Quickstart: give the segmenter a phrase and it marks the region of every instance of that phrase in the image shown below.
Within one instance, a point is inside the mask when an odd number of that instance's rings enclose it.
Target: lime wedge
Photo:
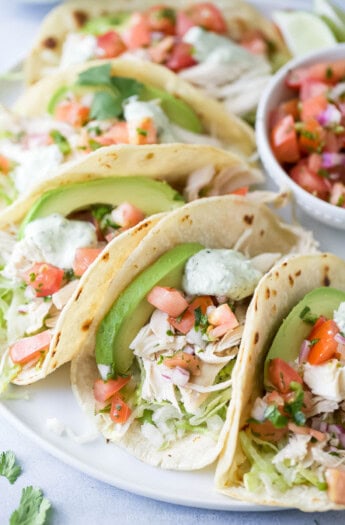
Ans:
[[[345,12],[334,4],[327,0],[314,0],[314,12],[323,19],[333,32],[336,37],[340,42],[345,41]]]
[[[290,12],[278,11],[273,14],[273,19],[278,26],[289,49],[293,56],[301,56],[311,52],[332,46],[337,43],[336,39],[331,30],[326,23],[315,14],[301,11]]]

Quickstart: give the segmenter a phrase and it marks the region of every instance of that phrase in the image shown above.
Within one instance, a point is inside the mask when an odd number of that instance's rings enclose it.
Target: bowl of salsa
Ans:
[[[335,227],[345,229],[345,43],[334,47],[291,61],[274,76],[264,92],[259,105],[256,126],[256,132],[259,154],[265,169],[280,187],[292,189],[298,203],[310,215],[320,221]]]

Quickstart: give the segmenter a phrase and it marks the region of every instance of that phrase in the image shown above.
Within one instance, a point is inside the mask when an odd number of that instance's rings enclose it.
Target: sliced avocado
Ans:
[[[186,103],[182,100],[177,98],[171,94],[167,92],[150,85],[145,85],[139,97],[141,101],[147,101],[157,99],[161,100],[161,106],[163,110],[172,122],[181,127],[195,133],[202,134],[204,131],[203,126],[196,112]]]
[[[278,357],[288,362],[294,361],[298,357],[301,345],[304,339],[306,339],[312,328],[311,324],[302,319],[303,315],[306,311],[316,317],[324,316],[329,319],[333,318],[333,313],[345,299],[345,292],[333,288],[325,287],[321,287],[310,292],[295,306],[284,320],[275,337],[265,360],[264,377],[264,381],[265,385],[269,385],[268,374],[268,367],[271,360]]]
[[[63,86],[56,90],[53,94],[48,103],[47,108],[47,112],[52,115],[54,115],[56,107],[61,101],[65,99],[68,94],[72,93],[78,97],[81,97],[87,94],[91,91],[95,93],[98,92],[107,92],[113,95],[112,90],[108,87],[103,85],[95,86],[84,86],[75,84],[70,86]]]
[[[21,238],[28,223],[34,220],[56,213],[66,216],[72,212],[96,204],[108,204],[115,206],[125,201],[129,201],[148,215],[175,209],[184,204],[183,197],[165,182],[139,176],[118,176],[65,185],[49,191],[39,197],[25,217],[19,229],[19,238]]]
[[[126,28],[131,17],[131,13],[123,12],[119,13],[92,18],[86,22],[82,29],[82,32],[95,35],[101,35],[109,31],[114,30],[120,33]]]
[[[146,324],[154,310],[153,306],[146,300],[146,296],[154,286],[159,285],[177,287],[181,286],[184,267],[187,260],[196,253],[204,248],[201,244],[194,243],[179,244],[164,254],[153,264],[136,277],[128,287],[122,292],[101,323],[97,333],[95,354],[97,363],[112,366],[115,374],[127,374],[133,361],[133,353],[129,346],[141,328]]]

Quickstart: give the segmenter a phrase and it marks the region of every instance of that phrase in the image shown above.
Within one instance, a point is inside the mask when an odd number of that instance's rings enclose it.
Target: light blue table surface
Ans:
[[[12,487],[5,478],[0,477],[0,525],[8,523],[10,514],[18,505],[22,488],[29,485],[40,487],[52,503],[53,509],[50,525],[89,525],[98,523],[104,525],[122,525],[131,524],[144,525],[169,524],[200,525],[281,525],[343,525],[345,521],[345,514],[333,512],[322,514],[306,514],[296,511],[242,513],[200,510],[158,502],[122,491],[95,480],[67,466],[42,450],[34,443],[22,435],[0,416],[0,450],[14,450],[23,469],[23,473]],[[28,50],[41,19],[49,10],[49,6],[23,4],[10,0],[0,0],[0,72],[4,71],[22,58]]]

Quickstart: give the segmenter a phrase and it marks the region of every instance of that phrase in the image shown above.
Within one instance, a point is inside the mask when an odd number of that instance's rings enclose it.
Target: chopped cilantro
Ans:
[[[91,150],[94,151],[102,147],[102,144],[101,144],[95,140],[93,139],[89,139],[89,145]]]
[[[42,492],[40,489],[31,486],[23,488],[18,509],[13,512],[10,518],[10,525],[44,525],[48,517],[48,512],[51,506],[49,500],[44,497]]]
[[[21,467],[16,464],[16,459],[15,454],[11,451],[7,451],[0,454],[0,475],[6,477],[11,484],[13,484],[21,473]]]
[[[159,365],[162,364],[163,360],[164,360],[164,356],[162,355],[160,355],[157,361],[158,366]]]
[[[36,273],[32,272],[29,274],[29,278],[30,282],[31,282],[35,281],[36,277]]]
[[[322,177],[328,179],[330,176],[329,172],[326,169],[322,168],[318,170],[317,174]]]
[[[147,137],[146,136],[148,135],[148,131],[141,128],[136,128],[137,134],[143,136]]]
[[[63,155],[67,155],[71,153],[71,147],[68,141],[65,136],[61,134],[58,130],[53,130],[50,132],[50,136],[58,147]]]
[[[298,426],[302,426],[305,424],[306,418],[302,411],[304,404],[304,393],[303,388],[301,384],[296,382],[290,382],[290,389],[295,393],[291,400],[284,404],[284,411],[291,416],[293,420]]]
[[[110,413],[111,407],[110,403],[109,405],[106,406],[98,411],[98,413]]]
[[[315,339],[310,340],[310,347],[311,347],[318,343],[320,340],[319,338],[315,338]]]
[[[332,79],[333,75],[333,71],[332,67],[328,66],[326,69],[326,78],[328,79]]]
[[[70,281],[76,278],[75,274],[73,270],[74,269],[65,269],[64,272],[64,279],[68,281]]]
[[[288,421],[288,418],[280,413],[278,409],[275,405],[269,405],[266,409],[264,413],[264,418],[267,420],[271,421],[273,425],[277,428],[283,428],[287,425]]]
[[[163,7],[163,8],[157,11],[156,11],[155,15],[158,20],[165,19],[163,18],[170,20],[174,25],[176,21],[176,14],[174,9],[166,7]]]
[[[208,326],[208,318],[206,314],[203,314],[200,307],[199,307],[194,310],[195,320],[195,330],[198,332],[199,328],[204,332],[205,332]]]
[[[111,212],[112,208],[112,206],[110,205],[97,205],[92,208],[91,212],[94,218],[99,222],[108,214]]]
[[[312,313],[310,307],[306,305],[299,315],[300,319],[309,324],[315,324],[318,319],[318,316]]]
[[[173,330],[168,329],[166,332],[166,333],[168,336],[172,336],[175,334],[171,331]]]
[[[343,206],[345,202],[345,197],[343,193],[339,198],[337,202],[337,206],[342,207],[343,207]]]

